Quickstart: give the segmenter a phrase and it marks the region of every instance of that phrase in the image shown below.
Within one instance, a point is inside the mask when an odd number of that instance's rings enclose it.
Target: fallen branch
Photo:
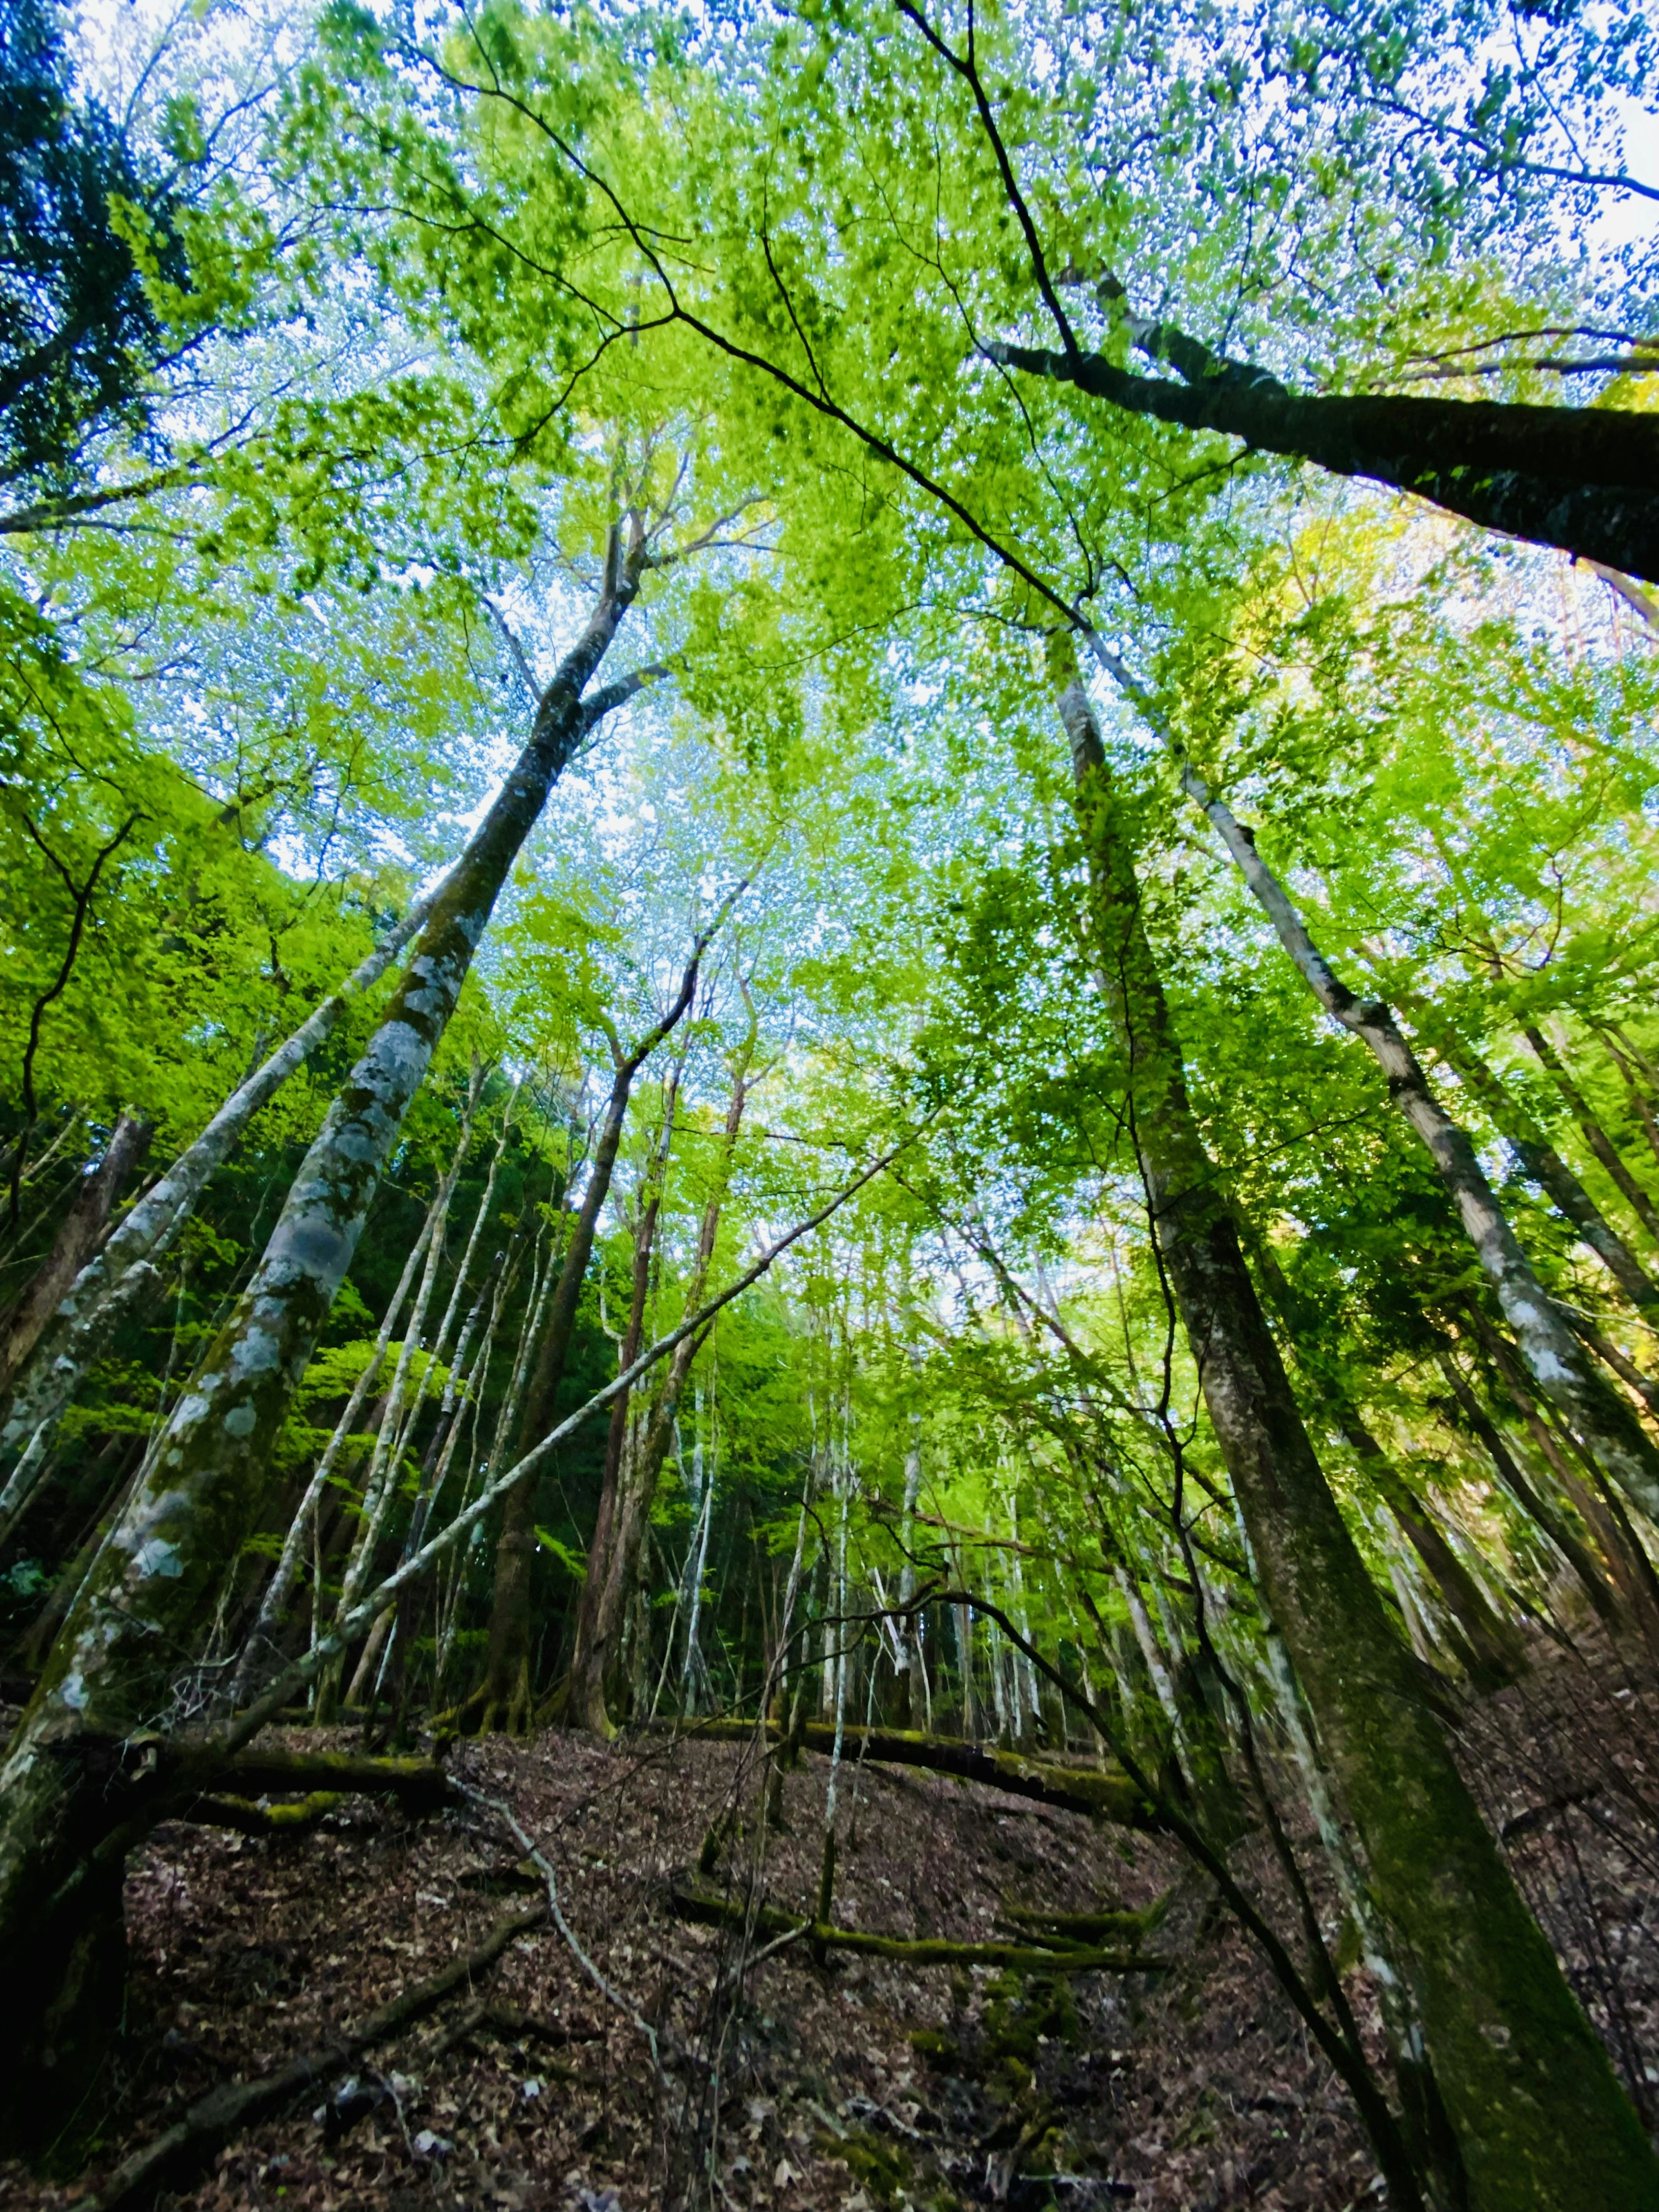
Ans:
[[[73,1747],[91,1794],[95,1791],[106,1826],[89,1856],[101,1864],[131,1851],[157,1826],[171,1820],[233,1827],[246,1833],[297,1833],[315,1824],[348,1794],[393,1796],[410,1817],[420,1817],[462,1801],[453,1776],[430,1761],[410,1758],[376,1758],[335,1753],[291,1753],[276,1749],[228,1753],[216,1745],[132,1737],[120,1741],[80,1739]],[[301,1805],[261,1806],[257,1798],[304,1792]]]
[[[258,2123],[430,2011],[495,1963],[516,1937],[545,1923],[548,1908],[539,1901],[500,1920],[477,1948],[366,2016],[332,2040],[252,2082],[224,2084],[195,2103],[171,2129],[125,2161],[102,2192],[80,2201],[74,2212],[136,2212],[234,2135]]]
[[[1173,1887],[1140,1911],[1117,1911],[1085,1914],[1048,1913],[1016,1907],[1006,1907],[1002,1918],[1017,1929],[1029,1932],[1038,1941],[1062,1945],[1085,1947],[1114,1942],[1138,1942],[1164,1923],[1175,1894]]]
[[[1160,1817],[1133,1782],[1123,1774],[1062,1766],[1012,1752],[911,1731],[870,1729],[850,1724],[844,1729],[844,1755],[939,1771],[1046,1804],[1130,1827],[1153,1831],[1164,1826]],[[752,1722],[710,1719],[692,1723],[668,1723],[656,1725],[720,1741],[752,1741],[757,1729]],[[827,1753],[832,1750],[836,1729],[828,1723],[811,1723],[802,1728],[799,1740],[804,1748]],[[767,1723],[767,1735],[775,1745],[781,1741],[783,1731],[775,1723]]]
[[[522,1826],[509,1805],[465,1785],[459,1785],[467,1799],[494,1814],[506,1826],[542,1879],[545,1893],[545,1912],[585,1975],[606,2000],[626,2018],[645,2043],[659,2086],[665,2092],[670,2088],[661,2057],[659,2033],[623,1991],[614,1985],[589,1955],[565,1919],[560,1901],[556,1869]]]
[[[1115,1949],[1069,1947],[1059,1949],[995,1942],[977,1943],[936,1939],[899,1939],[847,1929],[766,1906],[747,1908],[738,1903],[677,1885],[670,1894],[676,1916],[701,1924],[743,1927],[756,1936],[804,1937],[816,1948],[843,1950],[898,1961],[912,1966],[993,1966],[1024,1971],[1068,1974],[1093,1972],[1168,1972],[1173,1961]]]
[[[252,1799],[225,1796],[211,1796],[193,1800],[185,1816],[192,1825],[226,1827],[247,1835],[291,1837],[309,1832],[343,1802],[343,1792],[320,1790],[293,1802],[267,1807]]]

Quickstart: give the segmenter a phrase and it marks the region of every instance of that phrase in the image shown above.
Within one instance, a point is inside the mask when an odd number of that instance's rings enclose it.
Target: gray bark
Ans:
[[[335,994],[323,1002],[219,1109],[204,1130],[132,1208],[99,1254],[79,1270],[17,1380],[0,1434],[0,1464],[38,1435],[49,1434],[88,1369],[100,1357],[131,1304],[160,1280],[153,1269],[191,1217],[212,1175],[225,1163],[253,1116],[338,1025],[351,1006],[370,989],[422,923],[439,893],[422,899]],[[133,1270],[147,1264],[151,1272],[132,1284]]]
[[[1131,1126],[1155,1237],[1252,1547],[1264,1597],[1285,1638],[1370,1863],[1376,1895],[1411,1960],[1415,2007],[1479,2212],[1597,2212],[1611,2199],[1659,2207],[1659,2162],[1545,1940],[1520,1899],[1444,1741],[1321,1469],[1243,1258],[1237,1229],[1194,1116],[1177,1040],[1146,931],[1132,857],[1117,823],[1114,791],[1093,708],[1063,641],[1057,641],[1060,712],[1073,748],[1103,995],[1128,1064]]]
[[[643,531],[635,526],[626,556],[615,532],[599,605],[541,698],[529,739],[461,858],[436,896],[399,985],[305,1160],[247,1289],[177,1406],[154,1459],[59,1634],[0,1778],[0,1943],[43,1996],[59,1984],[75,1942],[75,1894],[83,1859],[75,1826],[87,1783],[76,1775],[76,1744],[91,1735],[116,1738],[167,1722],[176,1671],[189,1661],[225,1570],[255,1524],[265,1497],[271,1448],[354,1253],[380,1174],[449,1019],[501,889],[557,776],[595,720],[629,695],[629,684],[611,686],[584,704],[583,695],[638,591],[647,556]],[[8,2068],[0,2049],[6,2095],[27,2099],[39,2059]],[[30,2029],[21,2008],[11,2026],[26,2039]]]
[[[1659,1453],[1631,1407],[1604,1383],[1536,1275],[1485,1174],[1468,1136],[1443,1107],[1389,1009],[1379,1000],[1363,1000],[1331,969],[1278,878],[1261,857],[1254,836],[1192,768],[1169,724],[1115,654],[1090,632],[1097,658],[1173,754],[1187,793],[1211,821],[1310,992],[1329,1015],[1364,1042],[1385,1076],[1390,1098],[1425,1145],[1534,1378],[1608,1474],[1650,1519],[1659,1524]]]

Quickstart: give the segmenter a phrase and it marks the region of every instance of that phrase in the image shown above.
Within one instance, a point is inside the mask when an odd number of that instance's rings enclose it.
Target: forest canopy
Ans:
[[[754,1748],[749,1812],[711,1825],[683,1911],[830,1968],[851,1763],[929,1768],[1158,1838],[1289,2006],[1395,2212],[1659,2206],[1656,2043],[1522,1878],[1479,1729],[1560,1680],[1592,1702],[1659,1667],[1659,22],[1634,0],[1064,0],[603,6],[0,4],[0,1690],[14,1707],[0,1831],[0,2154],[65,2172],[119,2133],[128,1871],[171,1825],[325,1820],[325,1758],[430,1814],[479,1740],[645,1742],[672,1724]],[[708,1887],[806,1754],[829,1761],[811,1898]],[[1551,1811],[1618,1801],[1623,1865],[1658,1865],[1659,1806],[1608,1766]],[[1000,2197],[1061,2169],[1060,2107],[1026,2102]],[[735,2201],[695,2128],[661,2201]],[[664,2099],[691,2057],[636,2011],[623,2021]],[[1018,1941],[1095,1946],[1049,1911]]]

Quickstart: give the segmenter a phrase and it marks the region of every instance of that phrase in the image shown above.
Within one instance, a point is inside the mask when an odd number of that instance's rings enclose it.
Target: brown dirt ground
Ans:
[[[730,1892],[805,1907],[817,1893],[827,1761],[809,1755],[787,1779],[785,1832],[771,1834],[759,1814],[760,1768],[745,1747],[654,1737],[613,1745],[556,1735],[453,1747],[453,1771],[512,1812],[556,1869],[566,1920],[609,1995],[550,1925],[518,1939],[475,1993],[459,1995],[334,2087],[231,2142],[161,2203],[175,2211],[630,2212],[686,2204],[740,2212],[851,2212],[1003,2203],[1019,2212],[1123,2203],[1158,2212],[1337,2212],[1379,2200],[1373,2163],[1345,2097],[1255,1955],[1169,1844],[946,1778],[890,1768],[843,1771],[836,1919],[882,1934],[989,1940],[1011,1905],[1062,1912],[1144,1905],[1171,1891],[1169,1916],[1145,1948],[1173,1961],[1167,1973],[1046,1978],[832,1955],[821,1965],[797,1942],[736,1976],[737,1935],[675,1918],[670,1887],[693,1869],[711,1822],[733,1815],[719,1865]],[[418,1822],[359,1799],[309,1834],[280,1841],[178,1826],[160,1831],[129,1872],[131,1984],[116,2097],[99,2154],[72,2185],[0,2166],[0,2201],[12,2212],[62,2212],[209,2088],[270,2070],[477,1944],[501,1915],[540,1893],[517,1844],[489,1811],[467,1808]],[[1587,1723],[1583,1673],[1545,1668],[1528,1688],[1489,1703],[1464,1741],[1486,1767],[1494,1825],[1517,1818],[1516,1867],[1631,2078],[1651,2072],[1659,1956],[1644,1920],[1659,1823],[1632,1820],[1626,1784],[1596,1796],[1583,1762],[1645,1782],[1659,1711],[1651,1679],[1603,1670]],[[1618,2021],[1604,2014],[1595,1978],[1610,1941]],[[1261,1847],[1247,1841],[1234,1861],[1270,1893]],[[513,2007],[538,2027],[477,2018],[482,2002]],[[657,2031],[664,2071],[654,2074],[640,2021]],[[1363,1972],[1349,1983],[1362,2020],[1371,2011]]]

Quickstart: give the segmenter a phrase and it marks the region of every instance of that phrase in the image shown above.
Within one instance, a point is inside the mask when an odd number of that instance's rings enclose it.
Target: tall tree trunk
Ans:
[[[587,1552],[587,1569],[578,1602],[576,1635],[563,1705],[565,1724],[608,1737],[614,1733],[606,1708],[605,1664],[613,1655],[623,1618],[610,1610],[610,1581],[630,1458],[640,1441],[633,1435],[632,1393],[624,1390],[611,1402],[596,1523]],[[653,1250],[678,1095],[678,1069],[665,1085],[662,1133],[647,1166],[635,1232],[629,1310],[618,1352],[618,1373],[630,1367],[642,1349]]]
[[[1539,1129],[1505,1083],[1471,1046],[1452,1036],[1443,1022],[1422,1001],[1406,1001],[1431,1038],[1436,1051],[1473,1089],[1514,1154],[1523,1173],[1544,1189],[1553,1203],[1606,1267],[1635,1307],[1644,1314],[1659,1314],[1659,1287],[1573,1170]]]
[[[636,685],[613,685],[584,704],[583,695],[640,587],[647,547],[636,525],[626,552],[615,532],[600,602],[540,701],[529,741],[436,899],[386,1012],[308,1152],[247,1289],[176,1407],[152,1465],[88,1577],[53,1649],[0,1776],[0,1948],[9,1985],[39,1998],[8,2008],[0,2031],[0,2142],[32,2138],[87,2087],[64,2069],[43,2066],[38,2009],[58,1993],[76,1950],[92,1874],[87,1827],[116,1817],[99,1771],[110,1747],[165,1718],[178,1669],[189,1662],[222,1577],[255,1525],[265,1498],[270,1449],[354,1253],[383,1167],[449,1018],[500,890],[558,775],[586,733]]]
[[[142,1164],[152,1138],[154,1123],[121,1112],[101,1159],[94,1171],[82,1177],[47,1256],[15,1303],[3,1324],[3,1339],[0,1340],[0,1391],[9,1390],[71,1285],[103,1238],[112,1210],[129,1176]]]
[[[14,1387],[11,1403],[0,1426],[0,1464],[48,1437],[88,1368],[100,1358],[124,1316],[160,1285],[153,1263],[166,1252],[191,1215],[202,1192],[259,1109],[338,1025],[350,1008],[374,983],[429,913],[434,895],[421,901],[342,986],[232,1095],[204,1131],[131,1210],[99,1254],[83,1267],[66,1291]]]
[[[1502,1485],[1534,1525],[1553,1543],[1571,1568],[1605,1626],[1615,1634],[1623,1626],[1622,1615],[1607,1577],[1554,1505],[1545,1499],[1515,1457],[1443,1345],[1437,1357],[1467,1428],[1483,1446]]]
[[[1285,1641],[1370,1863],[1379,1903],[1402,1940],[1431,2063],[1463,2158],[1475,2212],[1589,2212],[1613,2203],[1659,2208],[1659,2163],[1546,1941],[1529,1916],[1458,1771],[1321,1470],[1243,1261],[1237,1229],[1197,1127],[1094,713],[1066,644],[1057,644],[1060,710],[1073,750],[1102,991],[1129,1071],[1129,1113],[1158,1252],[1176,1298],[1273,1617]]]
[[[362,1411],[381,1373],[385,1358],[418,1269],[438,1224],[436,1197],[405,1260],[402,1273],[387,1306],[368,1359],[352,1389],[291,1519],[278,1559],[264,1592],[252,1631],[246,1640],[231,1696],[234,1704],[245,1703],[264,1665],[276,1656],[275,1638],[298,1576],[305,1542],[325,1490]]]
[[[424,1381],[416,1385],[413,1406],[406,1416],[404,1407],[415,1358],[424,1347],[426,1318],[443,1261],[450,1202],[470,1147],[479,1081],[476,1071],[451,1164],[440,1180],[431,1207],[433,1223],[421,1283],[399,1351],[364,1481],[361,1515],[346,1563],[335,1619],[337,1623],[351,1610],[370,1578],[380,1536],[398,1488],[404,1446],[424,1395]],[[343,1654],[330,1663],[318,1680],[314,1717],[319,1726],[334,1724],[344,1662]]]
[[[1553,1044],[1534,1024],[1528,1024],[1522,1031],[1533,1052],[1552,1076],[1577,1121],[1589,1147],[1652,1238],[1659,1244],[1659,1210],[1628,1168],[1609,1135],[1575,1082]]]
[[[1221,360],[1178,331],[1129,319],[1143,349],[1171,362],[1190,382],[1177,384],[1121,368],[1098,355],[994,343],[983,351],[1002,365],[1057,379],[1127,412],[1186,428],[1232,434],[1248,446],[1415,494],[1485,528],[1550,545],[1649,581],[1659,581],[1659,429],[1651,417],[1633,411],[1392,395],[1301,396],[1257,368]]]
[[[1422,1140],[1535,1379],[1599,1462],[1650,1521],[1659,1523],[1659,1451],[1627,1401],[1606,1383],[1537,1277],[1481,1167],[1473,1142],[1442,1105],[1387,1006],[1362,1000],[1334,972],[1247,829],[1188,763],[1174,730],[1115,654],[1091,632],[1089,640],[1097,659],[1176,757],[1185,790],[1213,825],[1311,993],[1328,1013],[1364,1042],[1387,1080],[1390,1099]]]
[[[901,1607],[910,1606],[918,1587],[914,1554],[915,1521],[922,1477],[921,1419],[920,1410],[913,1410],[909,1417],[908,1436],[903,1468],[901,1540],[903,1553],[899,1594]],[[927,1703],[920,1615],[906,1613],[901,1623],[904,1682],[904,1725],[914,1731],[924,1729]]]
[[[568,1723],[611,1734],[610,1688],[621,1628],[637,1581],[640,1556],[683,1391],[704,1337],[699,1333],[678,1346],[651,1413],[618,1461],[615,1496],[608,1518],[603,1497],[599,1527],[592,1547],[565,1711]],[[748,1092],[747,1076],[755,1046],[756,1027],[753,1019],[736,1066],[720,1153],[703,1211],[684,1307],[691,1312],[702,1304]],[[612,1463],[607,1452],[607,1485]],[[635,1291],[640,1282],[636,1255]]]
[[[1355,1419],[1344,1431],[1366,1476],[1404,1533],[1460,1632],[1469,1655],[1471,1680],[1478,1689],[1491,1692],[1516,1680],[1526,1669],[1524,1645],[1512,1626],[1495,1613],[1471,1571],[1462,1562],[1431,1509],[1416,1497],[1364,1423]]]
[[[1250,1255],[1280,1321],[1286,1345],[1319,1391],[1328,1419],[1352,1450],[1370,1486],[1399,1524],[1460,1631],[1466,1655],[1465,1669],[1477,1686],[1490,1691],[1515,1680],[1525,1670],[1524,1645],[1512,1626],[1494,1613],[1474,1577],[1459,1559],[1430,1508],[1412,1491],[1361,1414],[1327,1349],[1318,1343],[1305,1301],[1298,1297],[1267,1240],[1258,1235],[1250,1239]]]
[[[516,1456],[521,1458],[550,1431],[600,1212],[609,1194],[634,1082],[641,1068],[678,1026],[694,1000],[702,960],[713,929],[697,938],[675,1000],[665,1015],[625,1054],[612,1035],[614,1073],[584,1194],[564,1259],[526,1397]],[[526,1733],[532,1715],[530,1677],[535,1482],[533,1473],[507,1495],[498,1545],[480,1724],[481,1732]]]

